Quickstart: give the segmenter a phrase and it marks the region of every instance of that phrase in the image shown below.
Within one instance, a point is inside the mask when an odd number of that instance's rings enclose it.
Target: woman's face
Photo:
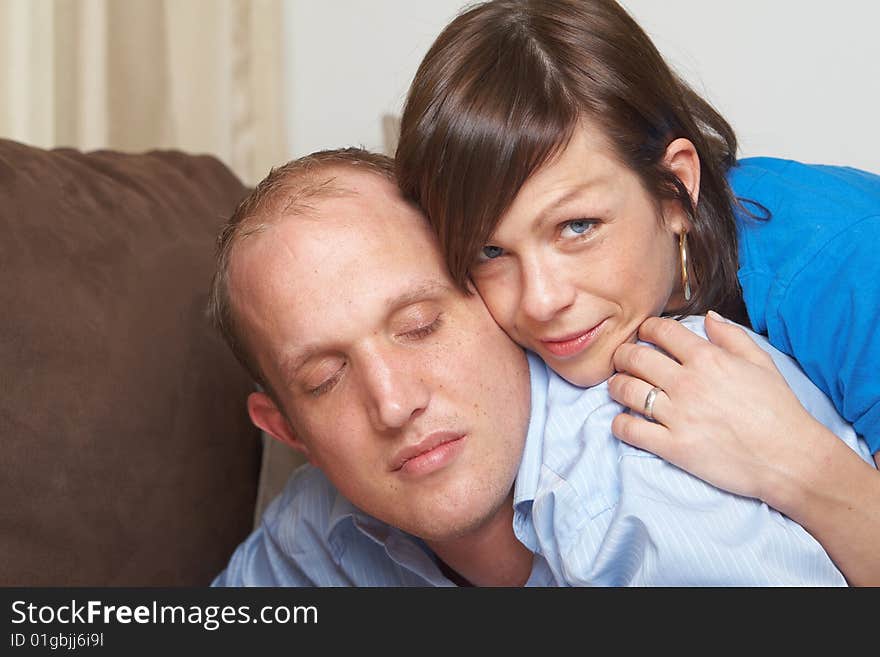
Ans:
[[[566,149],[535,173],[524,183],[509,210],[505,213],[470,273],[474,282],[495,320],[517,343],[541,356],[548,365],[573,384],[586,387],[601,383],[613,373],[612,357],[619,344],[636,339],[636,331],[643,320],[682,303],[678,235],[688,224],[678,202],[657,202],[646,192],[636,174],[618,161],[597,130],[587,126],[576,132]]]

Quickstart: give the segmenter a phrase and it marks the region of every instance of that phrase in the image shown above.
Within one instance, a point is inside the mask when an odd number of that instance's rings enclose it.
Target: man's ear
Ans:
[[[298,438],[283,412],[277,406],[270,396],[262,392],[254,392],[249,395],[247,401],[248,412],[252,423],[277,440],[300,452],[311,462],[311,458],[307,446]]]
[[[699,156],[692,142],[684,138],[679,138],[672,141],[667,148],[664,157],[664,163],[668,169],[677,176],[689,193],[694,208],[696,208],[699,196],[700,184],[700,163]],[[677,233],[691,228],[685,214],[666,211],[665,215],[669,221],[669,227]],[[664,207],[665,211],[672,208]]]

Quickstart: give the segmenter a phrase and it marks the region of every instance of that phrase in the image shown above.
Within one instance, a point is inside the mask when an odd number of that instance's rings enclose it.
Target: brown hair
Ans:
[[[691,276],[698,282],[691,300],[679,313],[703,313],[712,307],[741,321],[744,317],[737,274],[737,242],[733,211],[734,197],[724,175],[735,162],[736,136],[724,118],[671,71],[647,35],[621,6],[610,0],[496,0],[478,5],[461,14],[440,34],[419,67],[405,104],[397,153],[398,180],[403,192],[422,206],[434,228],[455,282],[465,290],[469,268],[527,178],[566,146],[582,118],[600,127],[622,162],[633,170],[656,199],[678,199],[693,225],[688,235]],[[691,140],[700,156],[701,189],[696,209],[683,183],[662,163],[667,145],[680,136]]]
[[[212,282],[208,308],[209,316],[238,360],[255,380],[278,402],[278,399],[258,364],[241,323],[236,319],[229,292],[229,265],[234,248],[242,240],[260,231],[277,219],[302,214],[312,208],[311,203],[317,199],[344,194],[346,190],[337,184],[333,172],[342,169],[367,171],[395,182],[393,159],[355,147],[315,152],[273,169],[239,205],[222,230],[217,240],[217,262]]]

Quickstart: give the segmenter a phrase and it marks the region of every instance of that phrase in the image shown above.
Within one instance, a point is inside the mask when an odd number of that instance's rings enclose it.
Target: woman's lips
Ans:
[[[591,344],[603,326],[605,321],[603,321],[586,331],[581,333],[569,335],[560,339],[548,340],[541,340],[541,343],[545,349],[554,355],[561,358],[570,357],[575,355],[581,352]]]

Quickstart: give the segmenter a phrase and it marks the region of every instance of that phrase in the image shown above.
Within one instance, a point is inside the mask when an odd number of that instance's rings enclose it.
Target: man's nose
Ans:
[[[375,351],[366,362],[364,375],[368,394],[371,420],[377,429],[384,431],[402,428],[412,419],[416,417],[427,407],[430,397],[430,390],[424,379],[420,374],[420,368],[413,362],[409,354],[390,348]]]
[[[521,312],[529,319],[536,322],[546,322],[551,320],[562,311],[571,306],[574,302],[575,290],[564,273],[553,267],[551,263],[539,258],[533,258],[523,264],[521,271],[522,278],[521,283],[522,295],[520,305]]]

